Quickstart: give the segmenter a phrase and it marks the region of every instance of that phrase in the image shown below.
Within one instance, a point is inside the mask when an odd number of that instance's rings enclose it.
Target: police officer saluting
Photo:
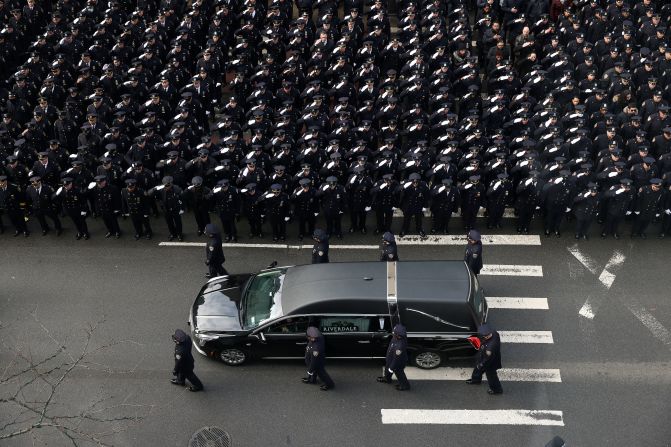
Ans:
[[[163,184],[149,190],[148,195],[152,196],[158,192],[160,200],[164,209],[166,222],[170,233],[169,238],[170,242],[176,237],[179,241],[183,241],[182,224],[181,216],[184,212],[182,200],[182,189],[178,186],[173,184],[173,178],[170,176],[164,176],[161,183]]]
[[[474,274],[478,275],[483,266],[482,255],[482,249],[481,236],[478,230],[470,230],[467,236],[467,245],[465,251],[464,260]]]
[[[575,239],[580,239],[582,238],[586,240],[589,238],[589,229],[598,212],[600,201],[600,196],[598,190],[598,184],[591,182],[588,185],[588,190],[576,196],[573,200],[574,213],[576,217],[576,222]]]
[[[497,370],[501,368],[500,335],[487,324],[482,324],[479,329],[478,332],[482,339],[479,349],[477,364],[473,371],[471,379],[467,379],[466,383],[474,385],[481,383],[483,373],[486,375],[489,386],[488,393],[493,395],[496,394],[502,394],[503,392],[498,376]]]
[[[326,391],[334,387],[334,382],[325,370],[325,344],[324,337],[316,327],[310,326],[307,330],[307,335],[308,343],[305,354],[305,363],[307,367],[307,377],[302,378],[302,382],[308,384],[317,384],[317,377],[322,380],[323,384],[320,388],[322,391]]]
[[[658,178],[654,178],[649,181],[650,184],[640,188],[636,197],[634,210],[635,220],[633,224],[631,238],[638,237],[647,239],[646,229],[655,217],[659,217],[661,212],[660,206],[662,202],[663,195],[662,184],[662,180]]]
[[[315,242],[313,246],[312,255],[312,264],[327,263],[329,262],[329,258],[328,254],[329,248],[329,236],[324,230],[320,229],[316,229],[313,233],[313,239]]]
[[[149,219],[149,208],[148,199],[143,189],[138,187],[136,179],[130,178],[125,180],[126,186],[121,192],[122,212],[124,216],[130,216],[135,232],[135,240],[139,240],[143,235],[148,241],[152,236],[152,231]]]
[[[86,197],[79,187],[75,185],[73,177],[66,177],[62,179],[63,186],[54,194],[54,198],[60,199],[63,209],[74,223],[77,230],[76,239],[79,240],[83,237],[86,241],[90,238],[86,218],[89,210]]]
[[[104,238],[109,238],[113,236],[118,239],[121,233],[117,219],[117,214],[121,209],[119,190],[113,185],[109,185],[105,175],[99,175],[94,178],[96,184],[93,188],[94,208],[98,215],[102,216],[105,225],[108,231]]]
[[[384,261],[391,262],[400,260],[398,259],[397,245],[393,233],[388,231],[383,234],[382,242],[382,246],[380,258],[380,261]]]
[[[392,374],[395,374],[399,382],[396,386],[396,390],[403,391],[410,389],[410,385],[404,372],[404,369],[407,364],[408,359],[407,350],[407,332],[405,327],[398,323],[393,329],[392,339],[388,347],[386,358],[384,376],[377,377],[377,381],[383,383],[391,383]]]

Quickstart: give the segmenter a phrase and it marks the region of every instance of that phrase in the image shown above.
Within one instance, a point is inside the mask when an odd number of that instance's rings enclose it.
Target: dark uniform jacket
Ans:
[[[574,213],[577,220],[582,220],[584,221],[593,219],[596,215],[601,201],[600,193],[594,196],[593,197],[589,191],[577,195],[573,200],[574,204]]]
[[[329,245],[328,241],[321,241],[317,242],[313,245],[312,254],[312,264],[325,263],[329,263],[329,257],[328,253],[329,249]]]
[[[294,205],[294,215],[305,218],[310,217],[319,212],[319,204],[316,195],[316,189],[311,188],[305,191],[299,186],[292,194],[291,199]]]
[[[607,205],[607,211],[608,215],[623,216],[630,210],[633,200],[634,195],[632,190],[627,191],[617,186],[614,186],[606,192],[605,196],[608,200]]]
[[[406,214],[419,214],[426,207],[431,193],[423,180],[416,188],[411,184],[404,188],[401,194],[401,209]]]
[[[123,214],[134,215],[149,215],[149,209],[147,197],[144,190],[141,188],[136,187],[134,191],[131,191],[125,188],[121,191],[121,208]]]
[[[101,188],[97,187],[94,188],[92,193],[94,201],[95,211],[100,215],[112,214],[113,212],[121,210],[121,201],[118,188],[109,184]]]
[[[479,349],[477,365],[478,369],[486,371],[489,370],[497,370],[502,368],[501,362],[500,343],[500,335],[495,330],[489,340],[484,340]]]
[[[396,338],[392,337],[387,350],[386,357],[385,367],[395,372],[398,371],[403,370],[407,364],[408,360],[407,347],[407,341],[406,337]]]
[[[656,214],[660,213],[660,205],[662,201],[662,196],[663,190],[654,191],[650,185],[647,185],[639,190],[636,200],[634,211],[641,219],[652,220]]]
[[[399,260],[398,255],[397,247],[396,243],[392,243],[388,244],[383,244],[380,255],[380,261],[384,261],[391,262]]]
[[[76,186],[74,186],[68,190],[63,188],[60,194],[57,194],[61,201],[61,205],[66,212],[75,214],[76,213],[89,212],[86,196],[82,190]]]
[[[322,208],[325,214],[333,215],[345,210],[345,198],[346,196],[344,188],[340,185],[336,185],[334,188],[330,188],[328,185],[324,185],[318,192],[316,196],[321,197],[321,202]]]
[[[174,353],[175,363],[173,372],[175,375],[188,373],[194,370],[194,359],[191,351],[192,345],[192,341],[190,337],[180,329],[177,329],[172,337],[179,343],[176,343]]]
[[[16,211],[20,210],[21,193],[18,188],[14,185],[8,183],[7,187],[4,189],[0,188],[0,212],[5,211]]]
[[[482,245],[479,241],[475,244],[468,243],[465,250],[464,260],[468,266],[475,274],[479,274],[483,266],[482,255]]]
[[[314,341],[309,341],[305,353],[305,362],[308,373],[313,374],[321,367],[323,367],[325,362],[325,343],[324,336],[320,334]]]
[[[27,196],[28,202],[30,202],[34,211],[38,212],[53,211],[53,205],[52,196],[54,192],[51,187],[43,183],[39,192],[35,187],[31,185],[27,189]]]
[[[208,239],[205,249],[206,253],[206,265],[220,265],[225,262],[225,258],[222,246],[222,242],[220,234],[214,234],[214,236]]]
[[[182,189],[178,186],[173,184],[170,189],[164,188],[159,191],[158,197],[162,204],[165,211],[172,213],[177,213],[183,210],[182,193]]]

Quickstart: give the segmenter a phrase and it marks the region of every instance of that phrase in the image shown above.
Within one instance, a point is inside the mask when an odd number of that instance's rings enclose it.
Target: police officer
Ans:
[[[241,190],[242,196],[241,195],[242,212],[248,220],[250,228],[249,238],[260,237],[258,238],[263,238],[262,225],[262,211],[263,205],[260,200],[261,194],[258,192],[256,183],[252,183],[245,184],[245,187]]]
[[[517,233],[529,234],[529,228],[535,212],[539,204],[543,181],[538,179],[538,171],[533,170],[529,173],[529,177],[520,181],[516,189],[515,210],[518,216],[517,227]]]
[[[307,376],[302,378],[302,382],[308,384],[317,384],[317,376],[323,383],[320,388],[322,391],[326,391],[334,387],[334,382],[325,370],[325,342],[324,337],[320,331],[314,325],[307,328],[307,334],[308,344],[305,353],[305,362],[307,369]]]
[[[478,333],[482,339],[479,349],[477,363],[472,373],[472,377],[466,381],[467,384],[476,385],[481,383],[483,373],[486,374],[489,387],[488,391],[489,395],[502,394],[503,392],[498,376],[497,370],[501,368],[500,337],[497,331],[493,330],[488,324],[484,324],[479,327]]]
[[[658,178],[654,178],[649,181],[649,185],[639,188],[638,193],[636,196],[634,209],[635,219],[632,228],[631,238],[638,237],[647,238],[645,231],[654,218],[659,217],[661,212],[660,208],[663,196],[662,184],[662,180]]]
[[[217,186],[213,190],[214,207],[219,216],[222,223],[223,229],[226,235],[225,242],[237,242],[236,216],[240,213],[240,196],[237,189],[230,185],[229,179],[222,179],[217,182]]]
[[[213,194],[209,187],[203,185],[203,178],[200,176],[194,176],[191,181],[191,185],[184,190],[183,195],[184,203],[192,209],[197,226],[197,235],[201,236],[203,233],[206,225],[210,223],[209,211],[210,207],[210,200]]]
[[[304,178],[299,181],[299,186],[293,192],[291,198],[294,205],[294,215],[297,217],[299,230],[298,239],[302,240],[305,234],[312,234],[315,232],[315,222],[319,212],[319,204],[316,195],[316,191],[311,185],[311,180],[308,178]],[[307,233],[306,232],[307,225]]]
[[[353,168],[353,174],[349,177],[346,188],[349,198],[349,208],[351,221],[350,234],[360,230],[362,234],[366,234],[366,213],[371,210],[370,203],[370,191],[373,185],[369,175],[366,171],[364,166],[358,165]]]
[[[178,328],[172,336],[172,339],[175,344],[174,357],[175,362],[173,370],[173,376],[176,376],[171,381],[172,384],[184,386],[186,385],[185,381],[188,380],[191,384],[188,390],[194,392],[203,390],[203,385],[194,372],[194,359],[191,352],[192,346],[192,341],[189,335]]]
[[[63,186],[58,189],[54,195],[54,199],[60,199],[61,206],[65,212],[72,220],[77,230],[76,239],[79,240],[83,237],[87,241],[90,237],[86,220],[89,210],[85,193],[75,184],[73,177],[64,177],[62,180]]]
[[[165,214],[165,218],[169,232],[169,241],[173,241],[176,237],[179,241],[183,241],[182,222],[181,216],[184,212],[182,198],[182,189],[173,183],[173,179],[170,175],[162,178],[162,184],[148,191],[148,196],[153,196],[158,192],[158,197],[162,204]]]
[[[407,350],[407,334],[406,329],[402,324],[398,324],[393,327],[392,339],[387,349],[384,375],[377,377],[377,381],[383,383],[392,383],[392,374],[395,374],[399,383],[396,386],[396,390],[403,391],[410,389],[410,385],[404,372],[408,359]]]
[[[462,184],[459,189],[462,202],[461,205],[462,215],[466,231],[468,231],[474,228],[476,223],[476,218],[480,208],[484,204],[485,196],[485,188],[480,182],[480,175],[473,175],[469,177],[468,181]]]
[[[576,219],[575,234],[575,239],[589,239],[589,229],[597,214],[599,207],[601,198],[598,190],[598,186],[596,183],[590,182],[587,190],[576,196],[573,200],[573,208]]]
[[[394,179],[393,173],[387,173],[382,176],[382,179],[377,181],[371,189],[371,205],[376,214],[376,225],[375,234],[379,234],[391,230],[393,212],[398,205],[399,194],[400,188],[398,184]]]
[[[341,217],[345,209],[345,190],[342,186],[337,184],[337,177],[331,176],[326,179],[326,184],[321,186],[316,195],[321,198],[321,204],[325,218],[327,227],[326,231],[329,236],[335,235],[340,239],[342,238]]]
[[[634,197],[634,195],[631,189],[632,180],[624,178],[620,180],[620,185],[614,185],[604,194],[607,201],[606,206],[606,218],[604,227],[600,237],[605,238],[611,233],[616,240],[620,238],[618,231],[619,224],[625,217],[631,214],[631,209]]]
[[[209,268],[209,272],[204,276],[208,278],[229,274],[223,266],[225,258],[222,246],[221,233],[219,229],[216,225],[210,223],[205,226],[205,234],[209,237],[205,247],[206,255],[205,263]]]
[[[479,274],[483,266],[482,253],[482,245],[480,232],[474,229],[469,231],[467,238],[467,244],[465,249],[464,260],[473,273],[477,275]]]
[[[24,217],[24,213],[20,206],[21,198],[21,194],[17,186],[9,183],[8,177],[5,175],[0,175],[0,212],[6,213],[15,229],[14,237],[18,236],[21,234],[28,238],[29,234]]]
[[[27,188],[26,195],[27,200],[31,204],[33,212],[37,218],[42,229],[42,236],[46,235],[50,229],[45,217],[49,217],[53,222],[58,235],[62,235],[62,228],[60,220],[56,212],[52,198],[54,194],[53,189],[48,185],[42,183],[40,176],[32,176],[30,179],[31,185]]]
[[[288,195],[282,191],[282,184],[272,184],[269,192],[268,192],[261,197],[263,201],[265,209],[268,214],[270,219],[274,242],[286,240],[286,224],[289,219],[290,208]]]
[[[113,236],[118,240],[120,237],[121,233],[117,218],[117,214],[121,212],[121,203],[119,191],[116,186],[108,184],[106,175],[99,175],[95,177],[95,185],[92,192],[94,210],[98,215],[102,217],[107,230],[105,238],[109,238]]]
[[[313,239],[315,242],[313,246],[312,255],[312,264],[325,263],[329,263],[329,236],[324,230],[320,229],[315,229],[313,233]]]
[[[565,212],[570,211],[571,199],[571,186],[568,179],[570,172],[566,170],[562,170],[559,175],[544,185],[541,198],[541,202],[543,206],[545,215],[545,235],[549,237],[552,233],[557,237],[561,236],[560,228]]]
[[[486,192],[487,202],[487,228],[501,228],[501,225],[503,216],[507,202],[512,190],[512,184],[508,179],[508,175],[504,172],[497,175],[497,180],[493,182]]]
[[[383,234],[381,252],[380,257],[380,261],[385,261],[390,262],[399,260],[398,255],[397,245],[393,233],[388,231]]]
[[[460,196],[458,188],[452,184],[452,178],[443,178],[440,185],[435,185],[431,191],[432,200],[431,207],[433,222],[431,234],[436,234],[440,233],[449,234],[449,223],[453,213],[459,208]]]
[[[412,173],[409,177],[409,182],[404,183],[400,200],[403,213],[403,224],[401,232],[398,236],[403,237],[409,230],[411,219],[415,219],[416,230],[422,238],[426,236],[422,225],[423,215],[427,205],[430,193],[426,183],[421,180],[421,176],[417,173]]]
[[[149,216],[149,209],[148,198],[145,193],[144,189],[137,186],[137,180],[133,178],[125,179],[126,186],[121,192],[121,205],[123,217],[130,216],[135,232],[135,240],[139,240],[143,235],[147,240],[151,239],[153,233],[150,225]]]

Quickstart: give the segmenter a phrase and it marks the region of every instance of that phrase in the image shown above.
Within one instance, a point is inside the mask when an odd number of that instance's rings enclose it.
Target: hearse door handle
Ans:
[[[368,344],[372,342],[369,340],[358,340],[357,342],[361,344]]]
[[[307,345],[307,341],[303,342],[296,342],[296,345]]]

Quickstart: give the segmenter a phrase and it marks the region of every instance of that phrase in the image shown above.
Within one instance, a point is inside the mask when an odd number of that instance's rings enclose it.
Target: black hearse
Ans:
[[[467,338],[476,334],[478,326],[487,319],[487,307],[483,291],[476,278],[463,261],[403,261],[394,263],[376,262],[354,262],[272,267],[253,274],[231,275],[213,278],[201,289],[190,311],[189,323],[196,348],[202,354],[219,359],[229,365],[239,365],[252,358],[302,358],[307,340],[305,335],[308,325],[317,326],[325,336],[327,357],[332,358],[367,358],[384,357],[393,325],[399,321],[407,327],[409,353],[415,365],[421,368],[436,368],[448,357],[470,355],[476,353]]]

